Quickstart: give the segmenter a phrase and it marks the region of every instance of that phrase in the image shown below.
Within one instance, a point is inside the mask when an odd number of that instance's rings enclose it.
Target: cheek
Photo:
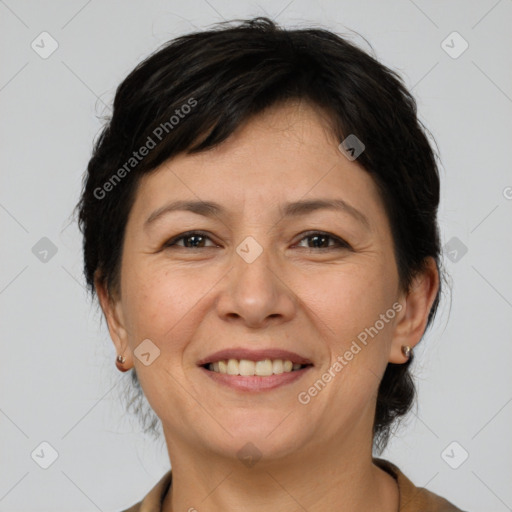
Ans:
[[[310,276],[301,283],[297,283],[297,288],[302,290],[300,296],[322,321],[329,337],[341,340],[347,339],[347,335],[354,335],[375,322],[392,304],[394,287],[392,280],[388,279],[384,270],[380,268],[377,261],[368,266],[353,265],[336,268],[331,271],[314,276]]]
[[[365,408],[376,395],[380,380],[387,364],[396,313],[393,306],[395,299],[393,292],[395,283],[380,272],[373,272],[368,268],[358,268],[354,266],[316,280],[313,286],[310,281],[304,290],[308,295],[307,305],[314,313],[311,317],[322,339],[319,343],[325,347],[325,357],[320,370],[321,379],[328,383],[319,403],[345,403],[347,417]]]
[[[201,299],[207,300],[207,295],[217,280],[208,273],[186,270],[164,268],[160,265],[148,265],[139,265],[136,270],[134,265],[130,278],[126,280],[125,295],[128,300],[128,318],[131,324],[132,342],[136,345],[138,339],[150,338],[162,351],[177,350],[180,346],[180,340],[186,339],[187,333],[190,327],[190,320],[201,307]]]
[[[338,269],[319,279],[308,279],[303,292],[307,294],[307,306],[315,313],[311,316],[322,339],[318,342],[323,345],[329,357],[323,361],[321,372],[328,378],[333,375],[334,384],[325,396],[332,393],[336,396],[335,400],[347,400],[349,396],[356,402],[366,403],[375,392],[379,381],[378,377],[383,373],[387,364],[389,348],[392,337],[395,313],[392,307],[396,298],[394,294],[395,284],[392,271],[385,272],[375,260],[370,266],[352,266]],[[380,319],[383,314],[385,320]]]

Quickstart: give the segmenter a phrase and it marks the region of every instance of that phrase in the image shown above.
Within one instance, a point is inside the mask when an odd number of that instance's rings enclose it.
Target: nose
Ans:
[[[226,276],[224,281],[224,286],[221,291],[216,304],[218,315],[225,321],[241,323],[250,328],[264,328],[268,326],[290,321],[296,314],[298,301],[296,295],[285,280],[282,264],[273,256],[270,249],[263,248],[262,252],[252,261],[243,257],[237,252],[233,251],[233,266]]]

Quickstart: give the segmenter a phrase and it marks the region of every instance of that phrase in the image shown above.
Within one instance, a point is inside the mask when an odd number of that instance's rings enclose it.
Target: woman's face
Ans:
[[[321,117],[310,106],[289,103],[257,116],[218,148],[191,156],[178,156],[142,178],[126,228],[121,270],[121,294],[114,308],[116,321],[108,324],[119,352],[126,356],[128,368],[134,364],[145,395],[162,422],[170,453],[177,446],[235,457],[248,441],[254,445],[243,449],[275,458],[346,443],[347,450],[370,443],[378,386],[388,361],[403,362],[396,331],[404,314],[406,301],[400,290],[390,228],[376,185],[364,168],[342,155]],[[215,352],[243,349],[247,354],[233,354],[235,359],[271,359],[272,363],[260,363],[253,367],[277,372],[275,376],[236,376],[212,372],[200,366],[200,362],[229,359],[229,354],[211,357]],[[254,353],[273,350],[289,351],[312,363],[301,371],[279,373],[283,365],[272,360],[296,358],[290,355]],[[173,209],[155,217],[153,213],[177,201],[216,203],[215,215],[211,208]],[[227,364],[228,372],[252,370],[251,362]],[[337,201],[338,208],[317,207],[310,201]],[[165,244],[187,231],[202,231],[170,245]]]

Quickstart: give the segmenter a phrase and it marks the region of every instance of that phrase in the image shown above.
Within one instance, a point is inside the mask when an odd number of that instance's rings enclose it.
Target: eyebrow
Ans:
[[[342,199],[313,199],[293,202],[285,203],[283,209],[285,217],[298,217],[318,210],[325,209],[343,211],[349,214],[365,226],[370,229],[370,223],[366,216],[360,211]],[[177,211],[189,211],[196,214],[208,217],[220,216],[226,212],[225,208],[220,204],[210,201],[194,201],[178,200],[162,206],[151,213],[144,223],[144,228],[146,228],[152,223],[166,214]]]

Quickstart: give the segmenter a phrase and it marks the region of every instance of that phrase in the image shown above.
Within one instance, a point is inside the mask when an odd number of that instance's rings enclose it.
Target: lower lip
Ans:
[[[296,381],[305,375],[312,367],[308,366],[299,370],[266,376],[245,376],[224,374],[208,370],[203,367],[199,368],[208,375],[211,379],[220,384],[225,385],[234,389],[242,391],[254,391],[252,392],[271,390]]]

